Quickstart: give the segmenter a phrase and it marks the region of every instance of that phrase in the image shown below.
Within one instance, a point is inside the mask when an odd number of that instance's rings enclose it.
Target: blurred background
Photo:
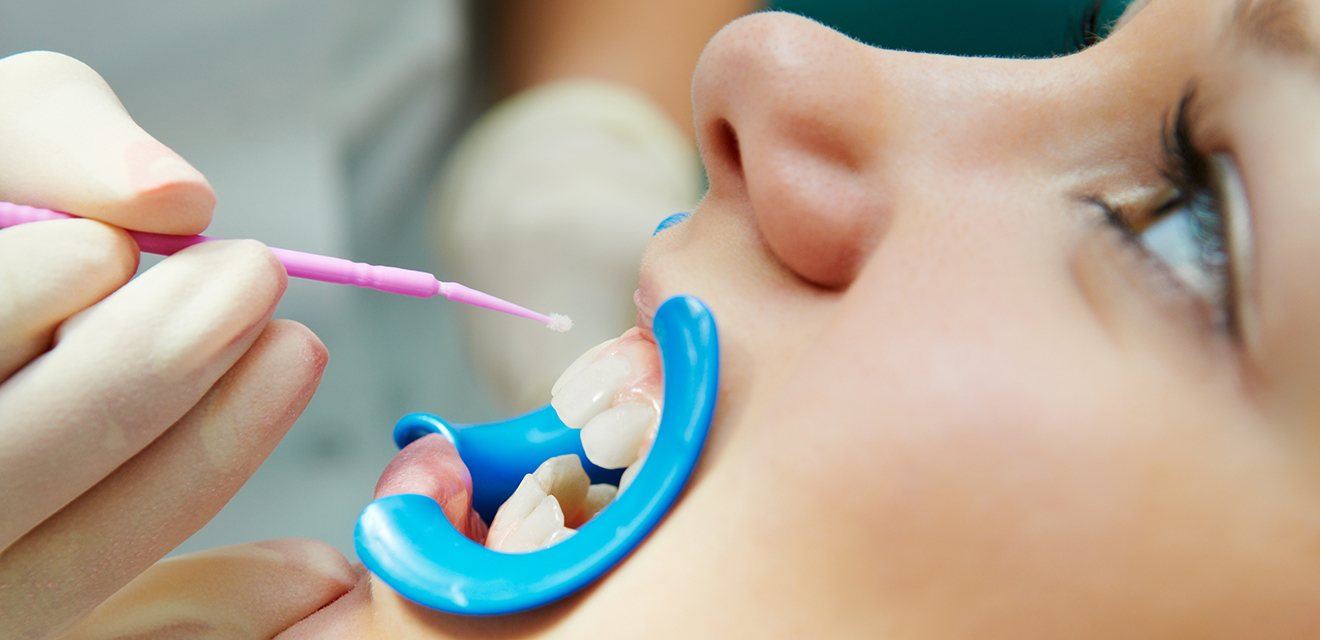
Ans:
[[[25,3],[7,0],[0,4],[0,56],[31,49],[57,50],[86,62],[107,79],[138,123],[205,173],[219,196],[213,235],[257,238],[271,245],[431,271],[529,304],[572,313],[580,322],[571,340],[550,343],[543,330],[491,315],[474,316],[449,305],[315,283],[292,283],[277,315],[302,321],[322,337],[332,356],[319,392],[283,443],[220,515],[176,552],[273,537],[302,536],[324,539],[350,555],[353,523],[394,450],[389,435],[394,419],[412,411],[431,411],[458,421],[491,420],[534,405],[572,355],[632,324],[627,310],[639,249],[660,217],[693,205],[703,188],[690,133],[687,79],[703,42],[729,19],[764,6],[751,0],[681,0],[665,4],[550,0],[467,3],[456,0],[231,0],[211,3],[69,0]],[[1125,1],[1059,0],[782,0],[771,7],[808,15],[863,41],[894,48],[975,55],[1048,56],[1077,50],[1086,24],[1104,25],[1120,13]],[[571,254],[553,255],[534,241],[542,219],[595,232]],[[529,256],[521,265],[446,248],[446,229],[495,240],[479,246]],[[511,206],[506,185],[576,185],[567,198],[532,192]],[[613,254],[592,253],[616,237],[626,239]],[[609,280],[600,290],[583,293],[589,276]],[[560,202],[528,213],[526,202]]]

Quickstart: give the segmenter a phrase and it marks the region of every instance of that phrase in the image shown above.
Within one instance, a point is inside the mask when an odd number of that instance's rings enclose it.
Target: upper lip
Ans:
[[[653,336],[651,332],[654,316],[660,302],[656,294],[657,284],[644,267],[639,274],[639,284],[632,297],[637,311],[637,326],[646,337],[653,340]]]
[[[634,301],[637,311],[637,327],[646,335],[650,336],[651,326],[654,318],[655,308],[645,297],[644,291],[640,288],[634,292]]]

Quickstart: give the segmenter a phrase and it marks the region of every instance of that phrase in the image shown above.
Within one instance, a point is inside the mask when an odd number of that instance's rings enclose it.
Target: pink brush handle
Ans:
[[[442,296],[446,299],[534,320],[552,327],[556,326],[551,317],[454,282],[442,282],[429,273],[386,266],[380,266],[303,252],[277,248],[269,249],[285,267],[289,276],[337,284],[347,284],[392,293],[424,298]],[[219,239],[201,235],[179,236],[136,231],[127,231],[143,252],[164,255],[170,255],[194,245]],[[78,217],[66,213],[0,201],[0,228],[35,222],[69,219]]]
[[[272,252],[285,267],[289,276],[338,284],[348,284],[393,293],[425,298],[433,297],[441,293],[442,282],[429,273],[385,266],[378,266],[287,249],[271,248]],[[128,231],[143,252],[164,255],[170,255],[194,245],[219,239],[202,235],[178,236],[136,231]],[[34,222],[77,218],[66,213],[4,202],[0,202],[0,228]]]

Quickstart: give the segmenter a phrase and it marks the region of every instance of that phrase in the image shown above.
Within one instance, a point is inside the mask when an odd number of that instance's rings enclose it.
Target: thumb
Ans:
[[[0,59],[0,196],[0,200],[60,210],[130,229],[191,236],[208,226],[216,199],[205,178],[178,155],[145,132],[133,121],[106,82],[92,69],[68,56],[47,52],[28,52]]]
[[[348,592],[358,577],[343,556],[324,543],[298,539],[285,539],[224,547],[175,557],[159,562],[118,591],[62,637],[68,640],[88,640],[104,638],[208,637],[267,638],[276,635]]]

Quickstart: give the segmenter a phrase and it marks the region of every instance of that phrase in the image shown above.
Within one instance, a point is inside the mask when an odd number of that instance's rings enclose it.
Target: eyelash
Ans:
[[[1073,28],[1072,36],[1074,51],[1082,51],[1103,40],[1101,20],[1101,14],[1105,0],[1093,0],[1084,10],[1078,22]]]
[[[1231,283],[1230,266],[1223,207],[1209,167],[1209,157],[1198,148],[1194,140],[1196,92],[1194,87],[1188,89],[1165,120],[1161,135],[1163,151],[1162,173],[1173,190],[1174,196],[1147,214],[1135,215],[1111,204],[1100,197],[1090,197],[1085,200],[1101,208],[1108,223],[1119,231],[1127,244],[1144,258],[1160,262],[1143,242],[1142,232],[1169,216],[1186,210],[1198,251],[1199,268],[1226,284]],[[1231,290],[1226,290],[1221,299],[1211,300],[1216,324],[1236,335],[1236,312]]]
[[[1209,170],[1207,156],[1198,149],[1193,139],[1195,88],[1188,90],[1179,102],[1172,117],[1168,120],[1162,136],[1164,149],[1164,176],[1175,189],[1175,197],[1155,212],[1153,219],[1159,219],[1170,212],[1183,207],[1189,207],[1196,236],[1202,249],[1200,257],[1203,267],[1219,270],[1225,269],[1227,262],[1226,234],[1223,209]]]

